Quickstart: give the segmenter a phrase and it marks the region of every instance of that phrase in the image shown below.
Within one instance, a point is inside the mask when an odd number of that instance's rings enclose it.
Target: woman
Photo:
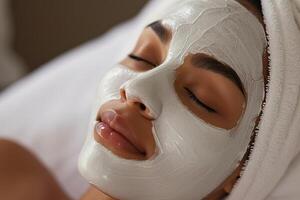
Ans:
[[[92,189],[82,198],[111,198],[104,195],[101,190],[115,197],[127,199],[141,198],[172,199],[177,198],[192,199],[199,198],[218,199],[229,193],[238,176],[243,163],[242,158],[245,154],[254,125],[254,119],[258,116],[263,93],[262,76],[262,66],[263,40],[253,40],[255,45],[248,43],[252,50],[243,49],[236,44],[232,50],[237,49],[241,51],[234,54],[229,53],[229,60],[216,50],[218,46],[210,46],[204,43],[206,48],[202,48],[200,53],[198,42],[203,46],[197,35],[193,37],[194,29],[193,25],[185,24],[184,17],[192,17],[196,2],[193,7],[185,6],[181,8],[190,11],[186,16],[179,14],[151,25],[144,31],[136,47],[131,55],[120,63],[125,66],[117,67],[112,74],[108,74],[108,80],[117,74],[122,82],[116,83],[115,87],[102,92],[101,100],[95,111],[95,115],[93,120],[97,120],[94,133],[90,131],[86,144],[81,155],[80,163],[81,173],[100,190]],[[216,92],[218,87],[224,86],[231,94],[226,105],[229,118],[221,118],[209,117],[212,114],[220,113],[220,109],[225,103],[212,102],[208,96]],[[250,78],[242,76],[244,70],[249,70],[245,67],[239,68],[234,61],[236,54],[243,58],[243,52],[253,56],[257,51],[261,53],[260,58],[252,60],[259,62],[254,67]],[[258,29],[252,30],[252,23],[247,30],[254,34],[249,37],[260,38],[259,27],[242,7],[236,3],[229,1],[230,8],[214,14],[228,14],[228,10],[235,8],[242,12],[247,22],[253,22]],[[195,86],[203,87],[203,83],[192,77],[196,74],[202,76],[201,80],[208,80],[204,86],[209,85],[212,92],[204,94],[194,90],[184,85],[192,86],[188,81],[193,81]],[[122,113],[127,113],[128,118],[139,122],[136,129],[126,135],[124,126],[131,126],[126,122],[113,123],[111,122],[124,119]],[[176,164],[186,169],[174,168],[179,173],[169,173],[183,179],[189,176],[188,184],[184,186],[185,180],[177,179],[176,183],[168,174],[168,170],[175,171],[172,164]],[[204,41],[212,37],[222,45],[222,39],[230,46],[234,43],[227,43],[227,38],[212,31]],[[207,163],[209,167],[218,166],[218,170],[213,170],[204,182],[198,181],[202,175],[206,175]],[[154,168],[153,161],[158,163],[158,170],[163,169],[165,173],[154,174],[149,170],[144,171],[144,167]],[[165,80],[172,80],[154,91],[148,86],[151,82],[155,87],[155,81],[161,83]],[[200,128],[204,132],[198,132],[203,140],[194,140],[199,136],[189,132],[190,125],[194,131]],[[224,4],[210,3],[204,7],[210,11],[217,6],[224,8]],[[244,139],[241,145],[235,143],[233,136],[242,135]],[[140,129],[146,130],[142,138],[132,139]],[[163,122],[157,123],[161,119],[178,123],[167,126]],[[177,51],[176,45],[187,47],[185,52]],[[160,37],[164,31],[156,31],[165,25],[166,30],[165,37]],[[239,129],[244,122],[252,125],[246,129]],[[144,51],[149,48],[149,44],[154,46],[150,54]],[[146,180],[136,185],[134,178]],[[179,97],[175,102],[168,99],[175,95]],[[160,52],[155,57],[145,58],[155,52]],[[198,184],[203,185],[190,194],[186,192],[197,188]],[[153,188],[146,185],[151,182],[151,177],[154,181]],[[183,124],[176,116],[186,118]],[[134,175],[138,174],[143,176],[132,176],[131,167],[135,170]],[[174,87],[173,94],[165,85]],[[131,71],[147,71],[142,75]],[[158,89],[164,91],[158,95],[154,94]],[[208,63],[219,66],[218,70],[212,67]],[[178,188],[166,193],[164,189]],[[206,19],[208,25],[215,20]],[[197,141],[201,142],[200,147],[195,146]],[[186,30],[190,33],[189,37],[185,37]],[[168,44],[168,35],[173,39]],[[200,70],[192,65],[201,65]],[[111,98],[120,93],[120,98]],[[195,20],[196,27],[202,25]],[[251,63],[245,59],[243,65]],[[182,189],[178,187],[177,182],[181,183]],[[175,153],[167,151],[174,150],[180,150]],[[161,161],[165,161],[166,165],[160,165]],[[118,188],[118,180],[123,181]],[[246,80],[251,80],[253,85],[249,84]],[[175,117],[170,114],[171,111],[175,112]],[[100,166],[99,159],[105,164]],[[161,176],[170,180],[161,180]],[[221,85],[209,84],[219,82]],[[220,66],[223,70],[223,74],[220,73]],[[128,180],[129,188],[124,181]],[[170,26],[171,34],[167,34]],[[203,16],[212,18],[209,14]],[[247,109],[252,105],[254,109]],[[213,133],[208,136],[202,134]],[[191,134],[189,138],[184,134]],[[154,131],[151,127],[154,122]],[[118,164],[124,168],[119,169]],[[163,45],[164,38],[167,42]],[[141,48],[146,43],[146,48]],[[250,98],[258,98],[256,101]],[[126,140],[120,136],[126,136]],[[179,33],[180,37],[175,40]],[[189,177],[193,176],[196,181]],[[156,77],[163,74],[161,78]],[[170,136],[163,133],[170,133]],[[203,19],[201,15],[198,19]],[[102,84],[106,83],[105,79]]]
[[[241,161],[245,154],[260,111],[264,93],[263,66],[263,55],[265,51],[266,42],[263,26],[258,17],[253,14],[237,1],[217,1],[189,1],[178,4],[165,11],[164,16],[147,26],[141,35],[133,51],[118,65],[105,75],[100,83],[96,109],[92,121],[91,128],[79,159],[79,168],[83,176],[92,184],[101,190],[118,199],[183,199],[222,198],[229,192],[227,188],[232,188],[232,174],[236,175],[243,165]]]

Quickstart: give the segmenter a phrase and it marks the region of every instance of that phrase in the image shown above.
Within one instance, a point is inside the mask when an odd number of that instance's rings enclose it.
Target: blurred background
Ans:
[[[130,18],[134,17],[147,2],[147,0],[25,0],[0,0],[0,91],[21,77],[35,70],[42,65],[52,59],[66,51],[78,46],[81,44],[99,36],[115,25]]]

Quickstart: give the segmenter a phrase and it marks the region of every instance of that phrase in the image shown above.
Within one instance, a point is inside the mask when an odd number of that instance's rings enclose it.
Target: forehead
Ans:
[[[181,47],[177,49],[189,48],[191,43],[195,44],[204,42],[208,45],[213,43],[217,43],[216,39],[223,35],[222,39],[232,40],[231,41],[236,48],[237,46],[238,39],[244,41],[254,39],[255,41],[259,40],[259,32],[254,31],[260,24],[257,23],[258,21],[249,11],[238,3],[232,0],[187,0],[180,4],[174,6],[169,10],[167,15],[163,17],[163,24],[171,30],[173,36],[172,40],[176,42]],[[249,37],[250,35],[242,33],[251,30],[257,38],[253,37]],[[240,29],[246,30],[242,32]]]
[[[235,9],[239,8],[236,4],[233,6],[231,1],[231,4],[228,4],[228,2],[224,0],[209,0],[211,1],[203,0],[188,0],[181,2],[181,3],[170,6],[166,13],[166,14],[162,17],[170,20],[169,22],[171,26],[176,26],[178,24],[186,23],[193,24],[200,16],[209,14],[210,13],[216,13],[216,11],[219,13],[231,13]]]
[[[247,75],[249,80],[258,80],[262,78],[262,63],[260,63],[266,41],[263,27],[255,16],[244,7],[234,0],[189,0],[182,3],[177,4],[170,7],[166,15],[162,17],[162,23],[171,30],[172,34],[170,45],[168,59],[176,59],[178,63],[183,63],[185,57],[189,54],[193,54],[202,53],[211,56],[233,68],[242,79],[246,80]]]

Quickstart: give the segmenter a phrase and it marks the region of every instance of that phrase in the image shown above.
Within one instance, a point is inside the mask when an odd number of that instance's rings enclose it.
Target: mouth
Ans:
[[[98,118],[94,128],[94,139],[99,143],[116,155],[123,158],[127,159],[140,160],[146,160],[146,152],[134,142],[132,138],[132,134],[121,121],[116,119],[119,116],[116,116],[113,120],[109,120],[103,116],[104,119]]]

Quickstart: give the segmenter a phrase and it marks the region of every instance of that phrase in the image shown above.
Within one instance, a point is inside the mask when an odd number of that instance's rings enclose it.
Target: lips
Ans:
[[[143,148],[137,143],[136,139],[136,135],[128,129],[127,125],[126,125],[124,120],[113,110],[109,110],[99,114],[95,128],[94,136],[95,140],[103,145],[114,153],[122,157],[127,157],[132,158],[133,154],[140,158],[141,156],[145,157],[145,152]]]

